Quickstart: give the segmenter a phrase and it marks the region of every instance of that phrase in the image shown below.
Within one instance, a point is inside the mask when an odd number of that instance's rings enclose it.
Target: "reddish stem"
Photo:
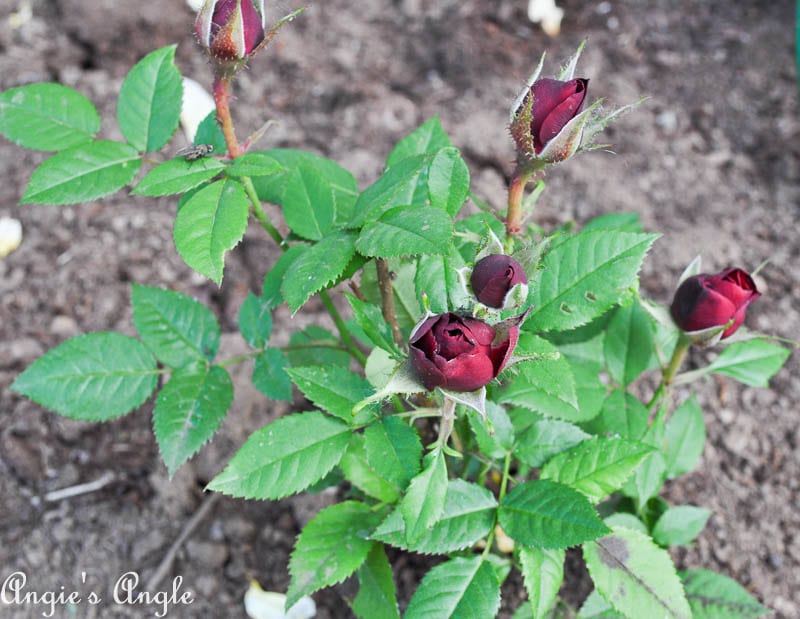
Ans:
[[[233,159],[241,155],[242,151],[235,133],[233,122],[230,111],[229,102],[232,97],[231,88],[231,80],[229,76],[223,74],[215,76],[213,87],[213,94],[216,106],[218,120],[220,123],[227,147],[229,157]]]
[[[508,203],[508,207],[506,219],[506,232],[508,238],[519,234],[522,226],[522,204],[525,187],[532,173],[523,171],[518,168],[513,174],[509,184]]]

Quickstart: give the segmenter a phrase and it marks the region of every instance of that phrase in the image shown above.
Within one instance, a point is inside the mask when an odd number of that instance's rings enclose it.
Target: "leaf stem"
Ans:
[[[241,177],[240,179],[252,206],[254,215],[261,225],[275,242],[279,247],[283,245],[284,240],[280,233],[270,221],[264,209],[258,196],[254,185],[250,177]]]
[[[326,290],[322,290],[318,294],[323,304],[333,320],[339,332],[341,340],[352,356],[363,366],[365,366],[367,358],[365,354],[358,348],[338,310],[331,299]]]
[[[502,502],[506,494],[508,483],[510,477],[511,451],[507,451],[504,460],[503,471],[499,493],[498,502]],[[495,531],[497,527],[497,518],[495,515],[495,524],[492,528],[487,539],[486,546],[482,555],[483,560],[487,557],[491,550],[495,535]]]
[[[383,258],[376,258],[376,266],[382,306],[382,313],[385,320],[390,325],[395,343],[402,347],[404,344],[404,338],[399,326],[397,318],[391,274],[387,260]]]

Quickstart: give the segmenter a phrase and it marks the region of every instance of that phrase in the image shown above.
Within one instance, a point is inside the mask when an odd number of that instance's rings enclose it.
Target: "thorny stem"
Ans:
[[[514,172],[509,183],[508,198],[508,208],[506,216],[506,237],[508,241],[520,233],[522,225],[522,206],[524,195],[524,191],[528,181],[533,173],[532,170],[525,169],[518,166]]]
[[[394,298],[394,294],[391,275],[387,260],[382,258],[376,258],[376,265],[377,273],[382,305],[382,313],[385,320],[390,325],[395,343],[402,347],[404,343],[404,339],[398,323]]]
[[[225,73],[215,75],[213,86],[213,95],[216,106],[217,116],[219,122],[224,136],[228,151],[228,156],[232,159],[241,155],[242,151],[235,133],[233,121],[231,116],[229,102],[232,97],[231,88],[231,80],[232,76]]]

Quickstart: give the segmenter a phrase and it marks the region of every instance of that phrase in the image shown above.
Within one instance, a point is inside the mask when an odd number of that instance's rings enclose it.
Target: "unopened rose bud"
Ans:
[[[519,337],[519,329],[515,326],[510,329],[495,343],[497,332],[493,327],[479,320],[448,313],[427,318],[413,332],[409,340],[411,366],[426,389],[430,391],[438,387],[452,391],[468,392],[477,390],[486,385],[500,373],[510,358]]]
[[[721,337],[726,338],[733,334],[743,323],[748,305],[760,296],[752,277],[744,270],[736,268],[730,268],[716,274],[700,274],[688,278],[677,288],[670,310],[673,319],[679,328],[690,334],[695,332],[726,325],[732,320],[732,324],[722,332]]]
[[[517,295],[523,297],[527,296],[527,277],[522,265],[511,257],[501,254],[493,254],[483,258],[476,263],[470,277],[470,283],[473,292],[479,301],[488,307],[497,308],[506,308],[508,295],[516,285],[525,286],[524,295]]]
[[[195,27],[197,37],[202,45],[217,59],[230,62],[247,58],[265,38],[265,17],[264,0],[206,0],[197,16]]]

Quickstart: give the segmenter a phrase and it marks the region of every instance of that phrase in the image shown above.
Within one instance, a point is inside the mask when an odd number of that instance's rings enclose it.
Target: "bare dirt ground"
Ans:
[[[504,126],[511,101],[545,48],[554,68],[586,37],[589,42],[578,73],[591,79],[590,94],[621,105],[646,94],[651,100],[606,133],[617,155],[599,152],[582,156],[551,171],[536,220],[545,227],[615,211],[638,212],[647,228],[665,233],[649,257],[641,279],[645,291],[666,303],[683,266],[701,252],[710,271],[732,264],[751,269],[770,258],[758,281],[764,295],[748,314],[750,327],[794,339],[800,335],[800,131],[793,52],[793,0],[726,0],[559,0],[567,12],[560,38],[551,40],[525,20],[525,0],[324,0],[287,28],[270,51],[256,59],[240,83],[234,113],[245,136],[267,116],[279,121],[263,144],[314,149],[351,169],[364,187],[376,177],[394,141],[437,112],[471,167],[475,193],[501,206],[514,154]],[[102,330],[132,332],[129,283],[167,286],[196,296],[213,307],[224,327],[223,353],[236,354],[235,316],[248,287],[256,287],[277,253],[267,236],[254,228],[230,257],[222,290],[192,274],[177,256],[170,236],[175,202],[124,196],[73,207],[16,206],[31,172],[43,157],[0,140],[0,216],[16,216],[26,229],[23,247],[0,263],[0,577],[24,570],[34,590],[97,592],[108,603],[115,579],[131,570],[148,579],[203,498],[201,490],[252,430],[286,412],[248,387],[248,367],[237,374],[235,407],[218,438],[169,482],[150,429],[150,406],[103,426],[66,421],[7,391],[14,377],[45,350],[78,333]],[[680,567],[714,569],[737,579],[781,618],[800,618],[800,457],[800,387],[796,354],[775,378],[773,391],[741,387],[726,379],[700,386],[710,438],[699,470],[668,485],[667,499],[709,507],[715,513],[695,546],[674,553]],[[93,98],[104,120],[102,136],[120,138],[114,119],[116,94],[127,69],[149,50],[177,41],[181,72],[210,85],[210,70],[190,35],[193,16],[182,0],[119,3],[114,0],[3,0],[0,4],[0,89],[37,81],[61,81]],[[197,595],[194,605],[171,608],[168,617],[240,617],[248,577],[257,577],[266,589],[286,590],[288,555],[299,527],[332,497],[323,495],[264,503],[220,499],[180,552],[162,588],[168,590],[175,575]],[[62,617],[143,617],[158,608],[104,605],[58,610]],[[115,481],[96,492],[56,503],[42,500],[46,492],[97,479],[110,471]],[[316,594],[320,617],[350,617],[341,596],[354,593],[346,587]],[[418,582],[418,557],[400,559],[395,574],[401,599],[407,600]],[[525,596],[517,579],[505,586],[506,612]],[[41,610],[4,607],[2,617],[41,616]],[[276,18],[299,5],[285,0],[271,10]],[[287,332],[297,326],[287,318],[280,324]],[[570,599],[586,595],[585,583]]]

